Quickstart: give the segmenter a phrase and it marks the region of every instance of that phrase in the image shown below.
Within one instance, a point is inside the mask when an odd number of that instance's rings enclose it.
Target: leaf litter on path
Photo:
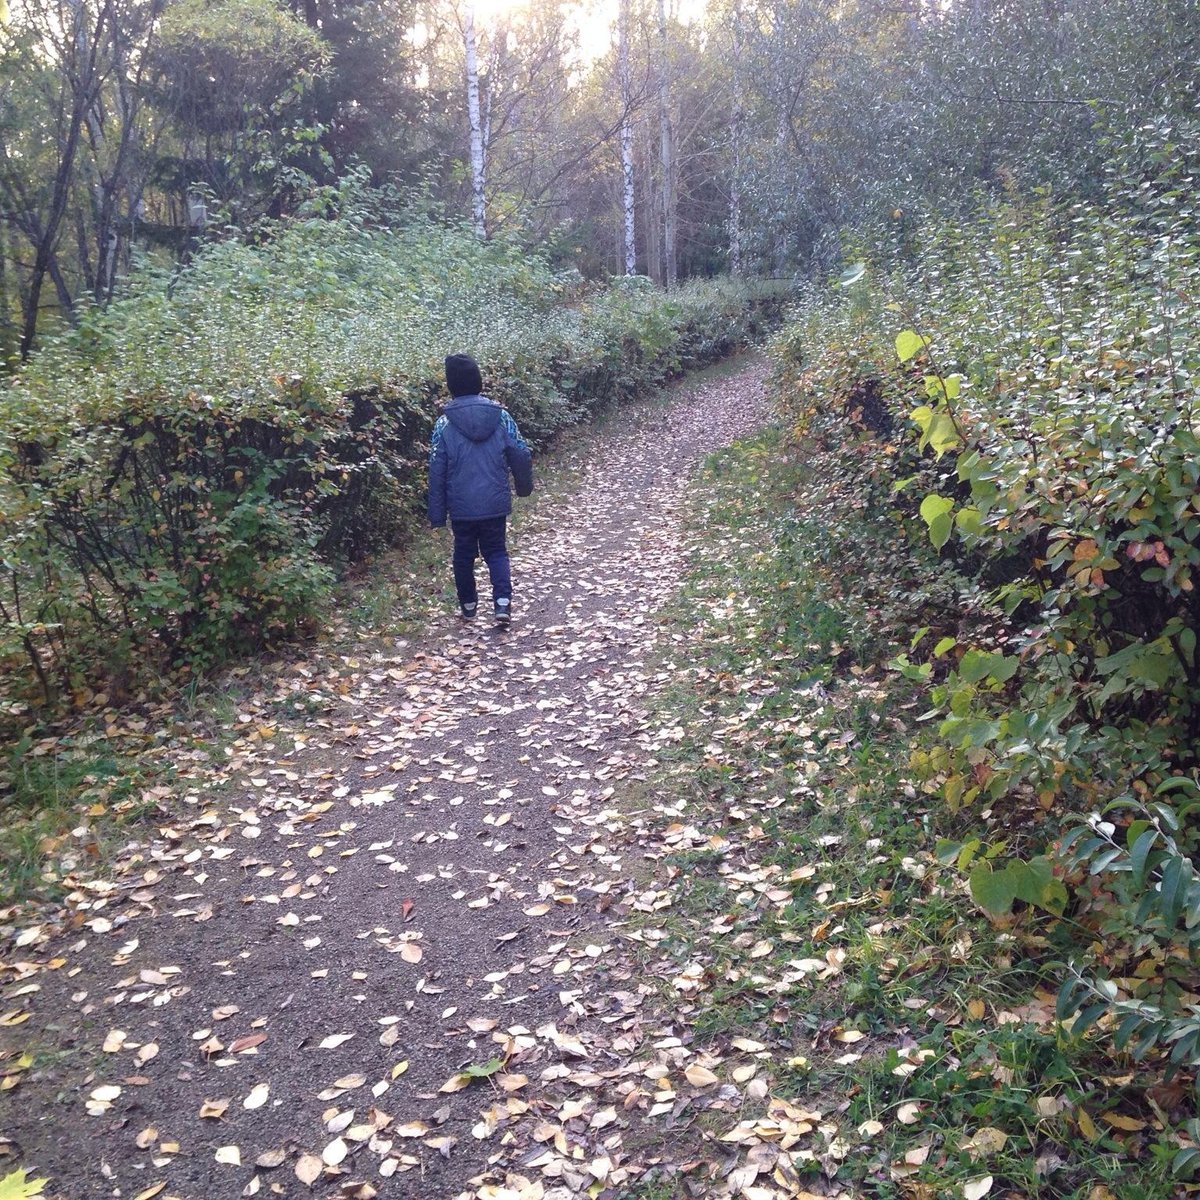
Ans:
[[[653,664],[656,639],[689,635],[662,627],[656,613],[678,589],[687,551],[678,532],[691,474],[703,456],[751,430],[766,417],[761,363],[754,362],[595,442],[576,489],[535,508],[516,538],[514,624],[504,632],[439,616],[419,648],[383,641],[266,667],[264,686],[232,716],[223,761],[182,768],[154,838],[128,846],[108,879],[79,878],[60,909],[29,925],[10,910],[3,998],[24,1021],[6,1022],[3,1065],[34,1046],[52,1065],[18,1073],[23,1098],[9,1143],[71,1200],[135,1193],[154,1177],[180,1197],[268,1194],[406,1195],[404,1176],[419,1172],[422,1196],[562,1199],[615,1193],[652,1171],[685,1172],[687,1195],[800,1196],[800,1169],[836,1151],[835,1123],[768,1093],[762,1071],[767,1048],[747,1038],[722,1055],[694,1050],[686,1002],[709,984],[701,963],[674,976],[682,1007],[673,1013],[646,964],[649,934],[628,929],[624,915],[670,908],[672,878],[646,883],[644,865],[678,848],[709,844],[701,830],[631,816],[629,796],[647,784],[676,731],[647,726],[645,705],[667,679]],[[799,973],[837,973],[836,955],[794,969]],[[769,894],[787,883],[764,875],[746,883]]]

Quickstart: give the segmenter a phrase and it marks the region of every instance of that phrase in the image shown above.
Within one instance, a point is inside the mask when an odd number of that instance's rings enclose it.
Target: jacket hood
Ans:
[[[472,441],[481,442],[488,440],[500,425],[502,409],[498,403],[484,396],[476,395],[456,398],[445,408],[445,415],[450,423],[461,433]]]

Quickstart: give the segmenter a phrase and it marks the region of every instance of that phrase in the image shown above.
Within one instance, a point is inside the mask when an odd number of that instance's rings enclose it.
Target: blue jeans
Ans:
[[[451,520],[454,541],[452,562],[457,596],[460,604],[474,603],[478,600],[475,576],[475,561],[478,556],[482,556],[488,568],[494,599],[510,599],[512,594],[509,557],[506,544],[506,517],[502,516],[483,520]]]

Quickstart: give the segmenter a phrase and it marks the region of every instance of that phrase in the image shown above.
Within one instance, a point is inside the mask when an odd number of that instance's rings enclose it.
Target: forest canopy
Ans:
[[[253,235],[256,221],[292,215],[348,171],[365,169],[374,185],[399,187],[451,220],[468,220],[482,237],[503,231],[589,277],[640,272],[661,283],[724,272],[792,277],[834,266],[850,231],[878,229],[901,237],[932,210],[968,211],[992,194],[1041,188],[1082,198],[1096,194],[1109,135],[1191,107],[1198,27],[1195,3],[1124,0],[955,0],[715,0],[704,9],[630,0],[592,7],[537,1],[476,12],[466,3],[362,0],[19,0],[0,18],[0,348],[7,359],[28,357],[40,335],[120,293],[138,263],[184,262],[204,240]]]

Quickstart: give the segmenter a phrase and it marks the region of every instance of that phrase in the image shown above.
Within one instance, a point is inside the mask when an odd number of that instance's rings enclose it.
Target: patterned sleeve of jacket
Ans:
[[[445,524],[447,517],[447,458],[443,435],[447,424],[447,418],[441,415],[436,422],[432,433],[429,463],[428,516],[431,527],[439,527]]]
[[[505,453],[509,468],[512,474],[517,495],[521,497],[527,497],[532,494],[534,485],[532,469],[532,456],[529,446],[522,436],[516,423],[506,409],[501,413],[501,423],[505,433]]]

